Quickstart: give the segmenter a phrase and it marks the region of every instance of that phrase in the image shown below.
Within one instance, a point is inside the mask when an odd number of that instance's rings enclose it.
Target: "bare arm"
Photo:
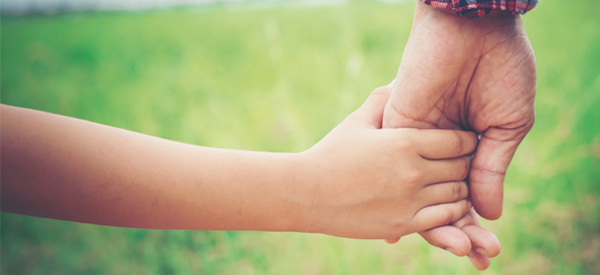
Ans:
[[[268,153],[209,148],[179,143],[77,119],[17,107],[1,106],[2,132],[2,211],[51,218],[115,226],[160,229],[291,231],[322,233],[341,237],[376,239],[395,238],[455,221],[464,215],[470,206],[466,199],[469,189],[464,180],[469,170],[469,154],[475,150],[477,139],[473,133],[445,130],[381,129],[383,109],[390,93],[389,88],[377,89],[360,109],[352,114],[314,147],[302,153]]]
[[[21,214],[100,224],[129,227],[169,229],[290,230],[293,216],[288,213],[299,209],[293,199],[284,195],[294,193],[293,176],[295,162],[292,154],[282,154],[209,148],[179,143],[77,119],[26,109],[2,105],[2,210]]]

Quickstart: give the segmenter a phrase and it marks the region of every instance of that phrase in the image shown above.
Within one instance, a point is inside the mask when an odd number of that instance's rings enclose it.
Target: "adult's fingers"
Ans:
[[[461,181],[466,179],[469,174],[470,169],[471,157],[469,156],[459,157],[450,159],[438,160],[425,160],[425,171],[431,171],[424,174],[423,182],[428,183],[436,183],[454,181]]]
[[[428,130],[419,130],[419,133],[413,141],[417,149],[417,152],[423,157],[429,159],[444,159],[453,158],[470,154],[474,152],[477,146],[478,141],[476,133],[471,132],[452,130],[426,129]]]
[[[464,182],[452,182],[440,183],[426,186],[426,187],[419,191],[418,196],[429,205],[433,205],[445,203],[449,203],[464,199],[469,196],[469,186]]]
[[[476,251],[481,254],[487,257],[495,257],[499,254],[501,249],[501,245],[497,237],[491,232],[481,227],[479,221],[479,217],[473,208],[468,211],[466,216],[458,221],[452,224],[454,226],[461,229],[469,238],[471,241],[472,246],[472,250]]]
[[[499,218],[502,214],[503,194],[503,183],[508,166],[516,150],[522,139],[530,127],[527,127],[523,135],[519,134],[515,138],[515,129],[507,129],[491,128],[486,131],[480,140],[479,145],[471,165],[471,169],[469,177],[470,181],[471,197],[476,210],[483,218],[494,220]]]
[[[419,233],[426,241],[432,245],[449,251],[457,256],[468,256],[474,266],[479,270],[485,270],[490,264],[490,259],[488,256],[484,255],[476,250],[472,243],[473,241],[469,235],[464,231],[455,226],[451,226],[443,226],[420,232]],[[471,220],[471,218],[467,215],[459,221],[462,221],[466,219]],[[477,227],[474,225],[470,225],[466,227]]]
[[[483,255],[475,251],[471,251],[467,256],[468,256],[474,266],[479,270],[484,270],[488,268],[491,262],[490,258]]]
[[[414,229],[418,232],[430,229],[432,228],[449,224],[458,220],[466,214],[471,206],[471,202],[465,199],[455,202],[424,207],[415,214],[413,221],[416,226]]]
[[[455,255],[460,257],[465,256],[472,250],[471,242],[467,235],[463,231],[458,228],[453,226],[446,225],[419,232],[420,235],[430,244],[437,247],[447,250]]]
[[[501,248],[500,242],[495,235],[491,232],[481,227],[474,225],[469,225],[462,227],[462,231],[468,236],[471,241],[472,249],[473,250],[487,257],[495,257],[499,255]]]

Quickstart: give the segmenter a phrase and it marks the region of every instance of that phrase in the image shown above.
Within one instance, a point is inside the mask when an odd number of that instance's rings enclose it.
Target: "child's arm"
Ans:
[[[455,221],[464,215],[470,206],[465,199],[469,191],[463,180],[468,173],[469,158],[463,156],[474,152],[477,140],[474,134],[456,131],[401,129],[381,130],[381,116],[388,93],[375,92],[361,108],[350,116],[313,148],[301,153],[270,153],[208,148],[179,143],[85,121],[28,109],[6,106],[1,106],[2,211],[58,219],[115,226],[162,229],[293,231],[300,232],[314,232],[354,238],[394,238]]]

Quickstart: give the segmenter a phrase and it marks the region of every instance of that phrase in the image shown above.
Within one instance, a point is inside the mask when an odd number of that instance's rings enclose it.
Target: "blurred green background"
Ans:
[[[264,7],[248,4],[218,4],[136,12],[88,12],[1,18],[1,102],[71,116],[197,145],[257,150],[298,152],[309,148],[360,105],[374,88],[389,83],[395,75],[409,33],[415,2],[395,3],[353,1],[340,5],[305,7],[285,5]],[[482,223],[499,237],[504,249],[484,274],[600,274],[600,2],[596,0],[565,1],[545,0],[523,19],[538,60],[539,76],[535,126],[518,151],[509,170],[505,184],[505,211],[501,220]],[[1,274],[432,274],[478,274],[467,258],[457,258],[445,251],[430,246],[418,236],[407,236],[394,246],[380,241],[350,240],[326,236],[289,233],[158,231],[115,228],[51,220],[1,213]]]

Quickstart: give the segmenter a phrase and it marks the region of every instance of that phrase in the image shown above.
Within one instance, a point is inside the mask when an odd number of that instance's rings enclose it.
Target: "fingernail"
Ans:
[[[484,256],[489,257],[487,254],[487,252],[482,248],[479,248],[475,249],[476,252]]]
[[[457,252],[452,248],[446,248],[445,250],[449,251],[450,252],[455,255],[457,255]]]

